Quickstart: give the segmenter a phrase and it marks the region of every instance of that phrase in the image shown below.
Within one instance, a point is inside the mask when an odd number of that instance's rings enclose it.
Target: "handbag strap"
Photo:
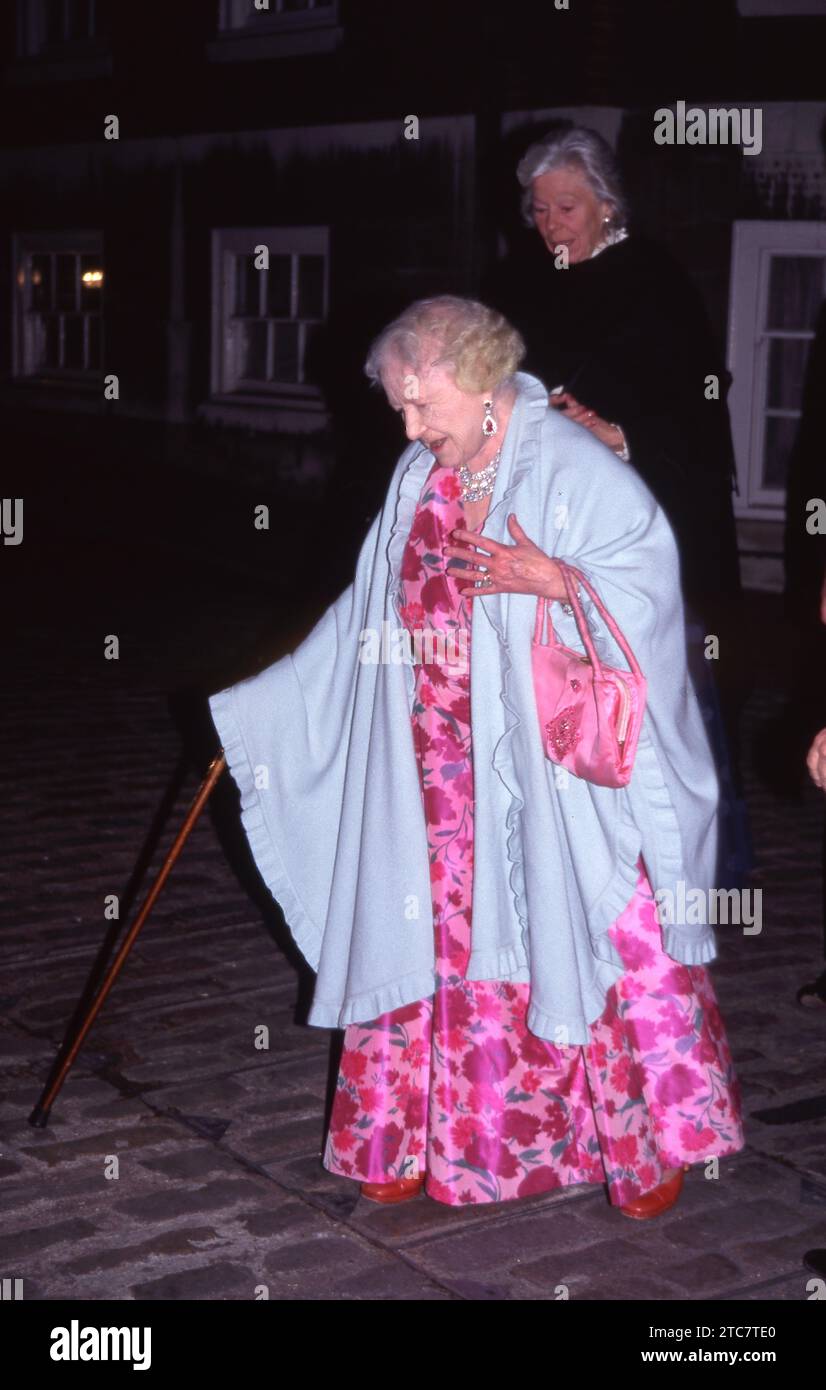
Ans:
[[[539,596],[537,602],[533,640],[533,644],[537,646],[541,644],[545,626],[545,618],[547,601],[545,597]],[[552,623],[551,626],[551,645],[558,646]]]
[[[564,562],[558,561],[563,574],[571,605],[577,617],[577,623],[583,641],[588,651],[588,642],[585,637],[586,631],[590,641],[590,632],[575,591],[577,586],[571,581],[571,574],[575,574],[581,586],[587,592],[628,662],[631,673],[642,678],[642,671],[630,646],[620,628],[599,597],[592,585],[580,571],[568,566]],[[585,631],[580,626],[580,617]]]
[[[579,634],[597,678],[602,679],[602,666],[594,645],[589,626],[583,612],[577,592],[577,586],[573,576],[573,572],[580,578],[578,571],[572,572],[565,562],[557,561],[561,572],[567,595],[568,602],[573,610]]]
[[[624,635],[590,583],[581,572],[561,560],[557,560],[566,590],[567,600],[573,610],[579,634],[597,677],[602,677],[602,667],[591,636],[590,629],[581,606],[573,576],[589,595],[628,662],[632,673],[641,677],[642,671]],[[539,597],[537,605],[533,642],[536,646],[540,643],[544,632],[547,601],[545,597]],[[558,645],[552,622],[550,628],[551,645]]]

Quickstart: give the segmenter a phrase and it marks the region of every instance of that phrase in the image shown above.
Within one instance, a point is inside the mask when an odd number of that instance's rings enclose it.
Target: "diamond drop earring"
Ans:
[[[498,432],[498,424],[492,412],[493,403],[491,399],[484,400],[485,415],[482,424],[482,433],[487,439]]]

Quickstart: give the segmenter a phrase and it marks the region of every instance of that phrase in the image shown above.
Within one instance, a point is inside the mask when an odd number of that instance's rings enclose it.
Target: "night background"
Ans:
[[[479,4],[464,0],[277,0],[261,15],[240,0],[127,4],[104,0],[24,0],[2,7],[0,365],[5,499],[23,499],[23,543],[13,544],[4,518],[3,855],[5,1104],[6,1274],[26,1277],[28,1298],[244,1299],[251,1279],[283,1298],[552,1298],[558,1274],[540,1258],[555,1240],[551,1209],[541,1248],[516,1237],[514,1211],[465,1213],[408,1211],[384,1228],[314,1158],[336,1071],[329,1034],[301,1026],[313,982],[247,855],[234,788],[225,776],[65,1085],[47,1130],[26,1125],[78,1002],[157,868],[218,745],[204,697],[291,651],[345,586],[405,441],[393,413],[362,372],[371,338],[415,297],[444,293],[483,298],[502,264],[528,255],[537,233],[521,224],[515,166],[529,144],[564,119],[599,130],[617,150],[634,231],[665,246],[696,285],[731,386],[728,404],[737,469],[735,511],[741,595],[727,618],[730,637],[716,673],[740,762],[754,856],[749,884],[764,890],[762,935],[725,934],[713,972],[748,1104],[748,1149],[729,1162],[738,1190],[695,1200],[693,1229],[665,1228],[646,1249],[594,1207],[572,1216],[570,1279],[582,1298],[805,1300],[804,1249],[826,1245],[825,1009],[801,1009],[795,991],[824,970],[823,797],[807,778],[805,751],[826,720],[825,631],[818,618],[826,539],[806,532],[805,500],[824,495],[826,235],[826,4],[720,0]],[[676,104],[763,109],[762,149],[654,144],[653,111]],[[100,1208],[88,1154],[110,1151],[117,1128],[141,1180]],[[793,262],[784,317],[761,320],[765,258]],[[271,1052],[249,1057],[249,1012],[271,1024]],[[250,265],[259,243],[271,248],[266,281]],[[102,901],[120,894],[120,922],[104,921]],[[311,1235],[327,1253],[320,1271],[308,1256]],[[803,1109],[762,1121],[757,1113],[789,1104]],[[109,635],[119,638],[118,660],[103,656]],[[269,529],[253,524],[259,506],[269,507]]]

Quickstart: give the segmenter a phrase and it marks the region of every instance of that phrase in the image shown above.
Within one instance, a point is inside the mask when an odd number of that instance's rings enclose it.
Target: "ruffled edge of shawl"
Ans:
[[[397,1009],[421,1002],[433,995],[436,985],[436,978],[433,971],[416,971],[397,980],[388,982],[364,994],[355,996],[347,995],[342,1003],[314,997],[307,1019],[308,1024],[315,1026],[341,1029],[352,1023],[365,1025]]]
[[[317,970],[321,951],[322,933],[308,914],[284,868],[273,837],[267,827],[264,807],[255,784],[250,760],[234,708],[234,686],[208,697],[211,714],[222,745],[228,768],[239,790],[241,819],[255,863],[265,884],[280,907],[293,939],[311,968]]]
[[[506,818],[510,884],[522,930],[522,952],[498,952],[497,967],[509,966],[514,974],[527,966],[530,958],[521,815],[525,803],[515,789],[517,782],[511,749],[514,732],[522,721],[508,694],[513,663],[507,642],[502,643],[502,700],[507,725],[494,750],[493,762],[512,799]],[[636,891],[639,877],[638,862],[642,848],[642,833],[625,801],[617,834],[617,860],[614,874],[588,911],[590,936],[595,960],[613,967],[619,975],[625,967],[608,933],[615,920],[624,912]],[[660,883],[676,882],[683,868],[682,839],[677,818],[655,751],[643,724],[636,753],[634,777],[641,782],[657,831],[660,854],[657,866],[644,865],[650,880],[652,872]],[[548,394],[539,380],[517,373],[522,407],[519,440],[510,480],[502,497],[510,495],[541,452],[541,436],[548,410]],[[717,956],[713,931],[707,926],[692,927],[672,924],[661,926],[664,951],[683,964],[705,964]],[[592,1022],[603,1011],[605,990],[595,980],[583,989],[583,1025]],[[549,1014],[534,1002],[529,1007],[528,1026],[543,1035],[568,1023]],[[597,644],[607,641],[599,616],[589,598],[583,604]],[[489,959],[473,958],[473,976],[469,965],[467,978],[485,978]]]
[[[676,813],[667,788],[654,747],[647,733],[644,720],[636,753],[634,775],[642,783],[648,806],[658,826],[659,864],[646,866],[652,891],[675,884],[684,872],[684,859],[682,837]],[[662,940],[664,952],[680,963],[692,965],[706,964],[716,958],[717,952],[714,931],[708,924],[661,924]]]
[[[467,978],[489,978],[497,971],[505,969],[511,977],[530,972],[530,953],[528,915],[525,888],[524,853],[522,826],[523,800],[516,789],[518,785],[511,748],[514,732],[522,722],[509,691],[513,666],[509,644],[500,623],[496,622],[502,662],[501,698],[504,711],[505,727],[493,750],[492,763],[511,797],[506,817],[506,850],[510,866],[508,881],[514,899],[522,933],[521,949],[508,948],[483,954],[472,954],[467,971]],[[542,426],[549,407],[547,390],[539,380],[524,373],[515,373],[519,394],[511,424],[518,409],[518,436],[510,475],[502,496],[502,502],[511,495],[527,472],[536,465],[539,454]]]
[[[683,841],[676,812],[644,719],[635,756],[633,779],[637,787],[641,786],[652,827],[656,827],[657,863],[643,862],[653,895],[659,888],[674,885],[684,873]],[[632,808],[624,797],[622,804],[622,820],[617,830],[615,871],[610,881],[587,910],[595,957],[603,961],[623,964],[608,934],[615,920],[623,913],[637,890],[639,858],[643,852],[643,834],[633,816]],[[717,952],[714,931],[708,924],[661,924],[663,951],[682,964],[705,964],[715,959]]]
[[[523,964],[529,970],[530,952],[528,912],[525,890],[524,851],[521,814],[525,803],[516,790],[518,783],[511,748],[514,732],[523,720],[508,695],[512,665],[509,642],[502,642],[502,697],[506,727],[494,750],[493,763],[508,790],[511,800],[506,819],[507,834],[506,847],[510,863],[509,882],[522,928],[522,952],[516,954],[517,969]],[[608,936],[608,929],[626,907],[635,892],[638,876],[636,864],[640,850],[641,833],[625,807],[624,820],[617,837],[620,860],[612,880],[598,895],[595,908],[589,908],[589,931],[594,959],[612,968],[612,981],[624,970],[622,959]],[[543,383],[527,374],[517,373],[521,405],[518,442],[510,479],[503,494],[503,500],[514,491],[527,471],[541,462],[542,434],[549,417],[548,395]],[[593,979],[583,990],[583,1009],[598,1018],[604,1007],[605,988]],[[601,645],[604,641],[601,618],[587,594],[582,603],[596,642]],[[564,1026],[562,1021],[533,1004],[533,1019],[547,1027]],[[477,974],[481,967],[476,961]]]
[[[389,568],[388,603],[389,613],[385,616],[392,616],[400,622],[399,603],[402,591],[401,569],[404,553],[420,495],[425,482],[436,461],[435,456],[423,445],[414,442],[399,459],[399,468],[403,470],[399,483],[396,511],[385,552]]]

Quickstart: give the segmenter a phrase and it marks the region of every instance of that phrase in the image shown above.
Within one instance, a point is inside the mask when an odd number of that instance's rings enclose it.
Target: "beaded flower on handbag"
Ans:
[[[548,625],[550,641],[544,641],[548,600],[539,597],[532,648],[532,667],[539,719],[546,756],[576,776],[597,785],[616,788],[629,784],[645,708],[647,683],[624,635],[590,584],[580,572],[560,561],[559,566],[586,655],[559,644],[551,621]],[[629,670],[620,670],[600,662],[577,592],[577,583],[588,593],[629,664]]]

